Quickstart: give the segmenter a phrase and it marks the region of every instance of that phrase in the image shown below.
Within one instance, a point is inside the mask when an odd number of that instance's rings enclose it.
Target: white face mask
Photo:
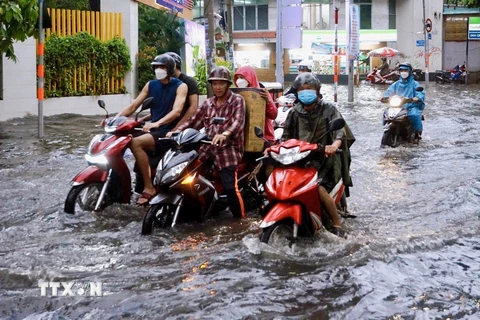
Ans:
[[[240,88],[244,88],[248,87],[249,83],[248,81],[242,78],[238,78],[236,82],[236,86]]]
[[[166,70],[160,68],[156,68],[155,71],[155,75],[158,80],[162,80],[166,78],[167,77],[167,73]]]
[[[402,72],[400,72],[400,77],[401,75],[402,79],[404,79],[408,78],[409,74],[409,73],[408,71],[404,72],[406,71]]]

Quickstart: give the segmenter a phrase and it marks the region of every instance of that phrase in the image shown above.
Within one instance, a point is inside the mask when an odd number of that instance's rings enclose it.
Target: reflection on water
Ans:
[[[354,186],[348,199],[350,212],[358,217],[343,222],[350,237],[345,241],[326,232],[300,242],[294,252],[272,248],[258,241],[259,218],[253,215],[244,221],[233,221],[228,213],[201,224],[182,225],[173,230],[158,230],[150,237],[140,236],[141,219],[146,209],[130,205],[113,205],[101,213],[66,216],[62,210],[70,179],[86,166],[83,155],[92,136],[101,131],[97,126],[104,116],[61,115],[45,118],[45,139],[37,140],[37,120],[34,116],[0,123],[0,205],[0,318],[70,319],[129,318],[187,319],[339,319],[479,319],[480,285],[478,275],[480,270],[479,215],[480,202],[479,131],[480,100],[478,94],[479,86],[431,85],[427,93],[423,139],[419,146],[405,145],[395,149],[380,148],[382,111],[386,107],[378,101],[386,88],[363,85],[355,90],[355,104],[345,104],[347,87],[339,87],[339,108],[358,139],[352,147],[352,174]],[[40,297],[39,280],[62,281],[103,281],[105,297]],[[322,94],[331,101],[333,89],[332,85],[322,85]]]

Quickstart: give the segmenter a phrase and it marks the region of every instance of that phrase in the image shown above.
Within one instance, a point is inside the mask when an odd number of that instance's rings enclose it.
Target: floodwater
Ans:
[[[405,145],[395,149],[380,148],[382,104],[378,101],[386,87],[363,84],[355,90],[355,104],[346,103],[347,87],[339,87],[339,108],[358,139],[352,147],[352,174],[354,186],[348,199],[350,213],[358,217],[343,222],[348,234],[347,241],[323,232],[313,241],[301,242],[294,253],[270,247],[259,242],[259,218],[254,215],[243,221],[234,221],[226,214],[202,224],[180,225],[173,230],[156,231],[151,237],[140,234],[142,216],[145,210],[132,205],[115,205],[100,213],[69,216],[63,213],[63,203],[70,187],[69,182],[86,164],[83,155],[93,134],[100,132],[96,126],[103,116],[62,115],[45,118],[45,139],[37,140],[37,118],[28,117],[0,123],[0,319],[396,319],[480,319],[480,313],[480,128],[480,85],[439,85],[431,83],[427,89],[423,139],[418,146]],[[91,282],[102,282],[103,296],[67,296],[52,295],[51,288],[42,297],[38,281],[75,282],[74,289]],[[321,89],[327,101],[333,99],[333,86],[326,85]]]

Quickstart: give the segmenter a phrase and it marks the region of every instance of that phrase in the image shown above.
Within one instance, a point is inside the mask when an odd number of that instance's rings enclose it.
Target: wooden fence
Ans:
[[[102,41],[112,40],[115,36],[123,38],[122,27],[122,13],[86,11],[61,9],[53,9],[49,8],[48,11],[51,18],[51,28],[46,29],[45,38],[47,40],[53,32],[59,36],[69,36],[81,32],[87,32]],[[74,70],[74,80],[72,86],[75,91],[82,91],[80,86],[85,86],[87,82],[92,80],[89,76],[88,66],[79,66],[78,70]],[[107,82],[107,93],[114,93],[124,86],[124,78],[119,79],[113,75]]]

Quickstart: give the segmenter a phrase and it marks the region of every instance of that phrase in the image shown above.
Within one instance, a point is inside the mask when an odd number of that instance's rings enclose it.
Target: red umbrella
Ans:
[[[405,57],[405,55],[399,51],[395,49],[388,47],[385,47],[376,49],[370,51],[367,55],[371,57],[378,57],[383,58],[399,56],[401,57]]]

